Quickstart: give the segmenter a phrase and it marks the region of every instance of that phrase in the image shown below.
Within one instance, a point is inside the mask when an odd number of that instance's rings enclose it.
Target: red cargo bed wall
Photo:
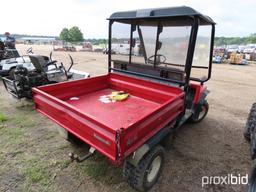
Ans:
[[[69,82],[60,83],[56,85],[51,85],[40,87],[40,91],[41,90],[57,98],[62,100],[66,100],[72,97],[76,97],[96,91],[108,88],[115,90],[121,91],[125,91],[132,95],[152,101],[161,104],[167,101],[173,97],[175,97],[183,91],[179,88],[166,85],[159,85],[159,83],[151,82],[142,79],[138,79],[133,77],[112,73],[109,75],[99,76],[99,77],[81,80]]]

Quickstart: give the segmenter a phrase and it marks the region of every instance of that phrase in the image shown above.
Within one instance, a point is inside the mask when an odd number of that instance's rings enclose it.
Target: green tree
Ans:
[[[69,29],[67,28],[63,28],[59,36],[61,40],[65,40],[63,41],[74,43],[81,42],[85,39],[83,39],[83,34],[80,29],[76,26],[73,27]]]
[[[68,42],[70,42],[69,30],[67,28],[63,28],[59,36],[61,40]]]
[[[248,37],[248,42],[251,43],[256,43],[256,33],[252,34]]]
[[[84,40],[83,35],[83,34],[80,29],[76,26],[75,26],[71,28],[70,27],[69,32],[70,42],[82,42]]]
[[[256,33],[254,33],[249,36],[243,37],[215,37],[215,45],[218,46],[223,45],[238,44],[242,45],[247,44],[253,43],[252,44],[256,43]]]

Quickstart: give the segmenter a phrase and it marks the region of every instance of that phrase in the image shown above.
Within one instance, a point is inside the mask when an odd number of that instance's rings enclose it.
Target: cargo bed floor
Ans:
[[[154,110],[160,106],[160,104],[138,97],[131,95],[124,101],[120,101],[105,103],[99,100],[101,96],[112,94],[110,93],[117,90],[109,89],[104,89],[80,96],[74,96],[64,101],[72,105],[82,112],[103,124],[115,129],[115,130],[121,128],[126,128],[136,122],[143,117],[154,111]]]

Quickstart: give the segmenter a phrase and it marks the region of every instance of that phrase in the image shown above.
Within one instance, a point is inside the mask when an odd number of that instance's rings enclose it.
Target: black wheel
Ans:
[[[252,170],[249,183],[249,188],[248,192],[256,192],[256,166],[254,165],[252,169]]]
[[[198,123],[202,121],[206,116],[208,112],[209,108],[209,105],[206,99],[203,104],[199,110],[200,110],[198,115],[196,118],[193,114],[192,117],[190,119],[192,123]]]
[[[140,161],[136,167],[129,163],[129,162],[125,161],[124,165],[123,174],[124,179],[128,182],[130,186],[137,190],[142,191],[148,191],[157,181],[161,172],[164,161],[164,154],[165,152],[163,147],[159,145],[155,147],[144,156]]]
[[[256,124],[256,103],[254,103],[251,108],[247,120],[244,132],[244,137],[247,141],[251,141],[251,133],[255,130]]]
[[[251,140],[251,133],[247,130],[245,130],[243,134],[246,141],[250,142]]]
[[[10,79],[12,79],[13,81],[14,77],[14,74],[15,68],[13,68],[9,71],[9,75]]]

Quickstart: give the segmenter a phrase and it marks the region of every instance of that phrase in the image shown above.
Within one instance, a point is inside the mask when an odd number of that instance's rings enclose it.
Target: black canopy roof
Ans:
[[[122,20],[145,19],[162,18],[173,17],[177,18],[184,17],[196,17],[200,19],[200,24],[206,25],[209,24],[215,24],[215,22],[209,17],[204,15],[190,7],[185,6],[181,6],[179,7],[159,8],[150,9],[132,10],[134,11],[117,12],[113,13],[110,17],[109,20]]]

